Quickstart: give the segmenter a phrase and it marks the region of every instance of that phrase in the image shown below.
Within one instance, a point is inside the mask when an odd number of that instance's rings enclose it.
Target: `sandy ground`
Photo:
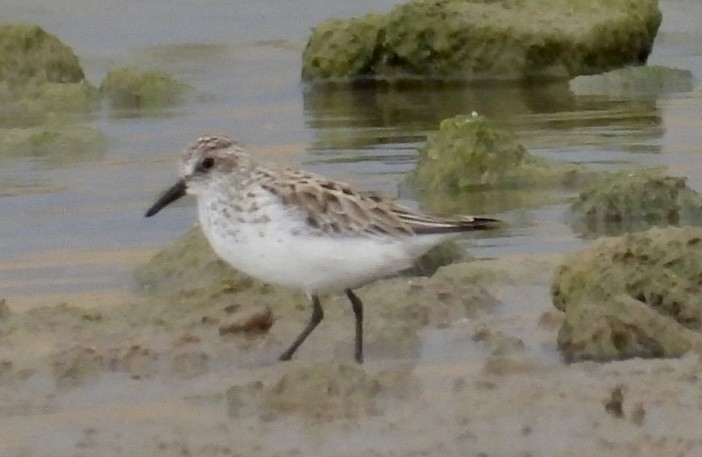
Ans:
[[[309,312],[302,299],[290,307],[268,308],[264,300],[251,307],[235,295],[229,305],[185,307],[133,297],[129,304],[84,308],[62,304],[17,312],[10,302],[0,306],[0,455],[10,457],[47,456],[421,456],[687,456],[702,455],[702,364],[697,353],[673,360],[633,360],[603,364],[588,362],[564,365],[554,344],[562,316],[550,306],[548,286],[558,256],[511,258],[454,265],[440,270],[434,278],[399,278],[379,282],[357,291],[365,301],[368,337],[366,365],[352,364],[352,314],[341,297],[325,298],[326,319],[290,363],[278,363],[276,357],[303,325]],[[422,307],[403,296],[430,302]],[[469,294],[471,303],[451,300]],[[459,277],[470,278],[471,285],[456,283]]]

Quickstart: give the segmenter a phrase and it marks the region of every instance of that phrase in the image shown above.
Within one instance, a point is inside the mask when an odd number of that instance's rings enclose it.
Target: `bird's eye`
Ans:
[[[207,157],[202,160],[200,165],[202,169],[207,170],[211,169],[214,165],[215,162],[213,157]]]

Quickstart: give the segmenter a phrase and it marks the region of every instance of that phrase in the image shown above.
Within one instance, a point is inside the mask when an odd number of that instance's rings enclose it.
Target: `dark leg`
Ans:
[[[311,317],[307,325],[291,345],[279,358],[279,360],[284,361],[290,360],[292,356],[298,348],[304,341],[307,337],[322,320],[324,315],[318,296],[316,294],[311,296],[311,301],[313,309]]]
[[[355,315],[355,359],[359,364],[363,364],[363,303],[350,289],[346,289],[345,291],[348,298],[351,302],[353,311]]]

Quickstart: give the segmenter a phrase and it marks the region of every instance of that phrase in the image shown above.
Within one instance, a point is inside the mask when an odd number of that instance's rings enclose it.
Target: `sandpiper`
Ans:
[[[312,306],[311,318],[301,333],[281,355],[279,360],[288,360],[324,317],[318,294],[344,291],[350,302],[355,316],[355,361],[363,362],[363,303],[352,290],[369,282],[410,267],[413,261],[434,246],[463,232],[496,228],[500,224],[496,219],[468,216],[449,218],[432,216],[371,193],[356,190],[351,185],[306,172],[283,168],[272,164],[259,162],[235,140],[224,136],[206,136],[198,139],[185,150],[182,159],[179,180],[158,199],[144,216],[153,216],[170,203],[187,194],[195,194],[201,227],[216,254],[236,269],[262,281],[297,289],[307,294]]]

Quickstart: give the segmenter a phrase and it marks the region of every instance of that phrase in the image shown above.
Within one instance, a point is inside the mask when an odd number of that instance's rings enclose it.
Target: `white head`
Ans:
[[[207,187],[220,176],[236,179],[248,176],[249,172],[253,167],[253,161],[250,155],[236,140],[223,136],[207,136],[199,138],[184,151],[180,170],[181,178],[185,181],[187,193],[197,195]]]
[[[180,168],[181,179],[165,192],[146,213],[146,218],[154,215],[169,204],[185,195],[186,193],[196,195],[204,193],[213,186],[225,179],[235,185],[237,181],[247,177],[254,166],[253,160],[250,155],[236,140],[223,136],[204,136],[194,142],[184,151]]]

